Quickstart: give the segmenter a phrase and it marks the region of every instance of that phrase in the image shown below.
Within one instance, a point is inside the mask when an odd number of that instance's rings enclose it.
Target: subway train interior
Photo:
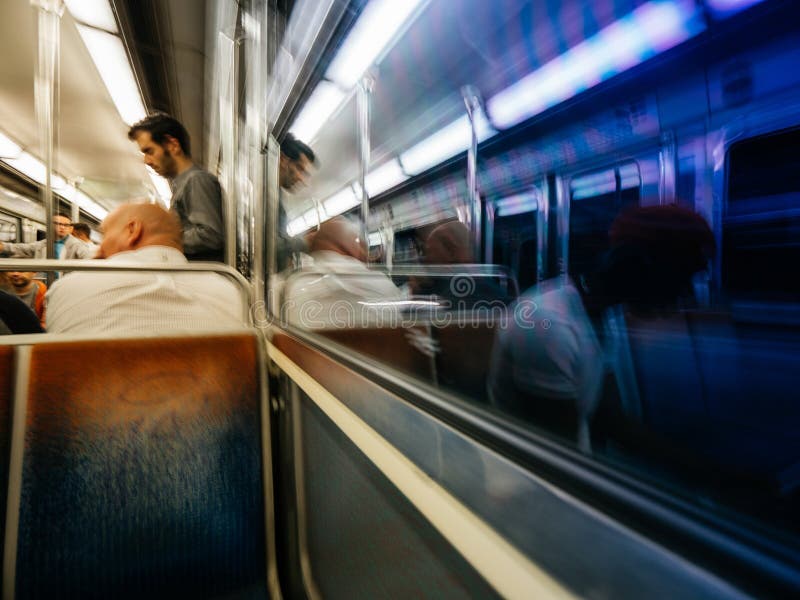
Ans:
[[[800,3],[790,0],[2,0],[0,15],[0,326],[0,511],[3,598],[220,598],[767,598],[800,596]],[[186,230],[196,199],[177,165],[193,165],[214,187],[221,261],[194,260]],[[153,113],[171,115],[184,126],[189,138],[131,128]],[[166,222],[178,242],[143,241]],[[180,259],[129,259],[170,251]],[[165,304],[167,288],[188,308]]]

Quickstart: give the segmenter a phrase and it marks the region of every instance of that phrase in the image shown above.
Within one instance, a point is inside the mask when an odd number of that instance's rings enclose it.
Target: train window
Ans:
[[[641,177],[637,164],[630,162],[607,170],[580,175],[572,179],[570,183],[569,252],[568,272],[574,276],[578,276],[590,269],[594,260],[608,248],[608,229],[618,213],[628,207],[638,205],[640,200]]]
[[[785,265],[800,262],[800,154],[797,149],[800,145],[800,128],[738,142],[730,148],[728,159],[727,203],[723,222],[722,245],[722,284],[729,297],[742,300],[789,302],[800,296],[800,281],[795,277],[787,276]]]
[[[493,263],[507,267],[516,275],[520,289],[524,290],[536,283],[538,270],[538,246],[537,221],[539,204],[542,200],[541,192],[535,188],[525,193],[503,198],[495,201],[495,218],[493,232]]]
[[[16,222],[10,220],[4,219],[0,219],[0,242],[17,242],[17,226]]]

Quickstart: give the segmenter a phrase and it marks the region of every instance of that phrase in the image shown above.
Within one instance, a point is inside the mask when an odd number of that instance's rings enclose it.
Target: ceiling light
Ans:
[[[108,211],[99,205],[83,192],[70,185],[66,185],[60,193],[65,199],[77,205],[82,209],[96,218],[101,221],[107,216]]]
[[[545,110],[660,53],[669,49],[702,31],[704,24],[693,0],[680,0],[676,1],[656,0],[643,5],[627,15],[492,97],[487,103],[487,109],[493,123],[504,128],[512,126]]]
[[[145,110],[137,83],[130,65],[123,43],[119,37],[87,26],[78,25],[78,30],[122,119],[126,124],[131,125],[145,117]]]
[[[21,147],[14,142],[4,134],[0,133],[0,157],[7,158],[5,157],[11,158],[19,156],[21,152]]]
[[[365,179],[365,186],[370,197],[374,197],[408,179],[410,177],[405,174],[397,158],[393,159],[370,172]]]
[[[763,1],[764,0],[706,0],[706,4],[711,10],[714,16],[725,18]]]
[[[468,149],[471,143],[472,130],[469,117],[465,115],[439,130],[401,155],[400,160],[405,171],[413,176],[423,172]],[[476,112],[476,121],[478,142],[481,142],[497,133],[491,127],[482,112]]]
[[[418,7],[422,4],[424,0],[372,0],[365,7],[326,71],[326,77],[344,89],[350,89],[355,85],[370,66],[380,59],[383,52],[390,44]]]
[[[360,201],[352,187],[348,186],[339,192],[324,200],[322,204],[326,217],[329,218],[339,215],[354,207],[359,205]]]
[[[8,158],[3,161],[8,164],[21,173],[37,183],[44,185],[46,180],[47,169],[43,163],[33,156],[26,152],[22,152],[15,158]]]
[[[117,23],[113,12],[108,0],[64,0],[67,8],[75,20],[90,26],[114,33],[118,33]]]
[[[292,133],[296,138],[312,142],[322,127],[339,107],[345,97],[345,93],[328,81],[321,81],[314,90],[301,111],[294,121],[290,129]]]

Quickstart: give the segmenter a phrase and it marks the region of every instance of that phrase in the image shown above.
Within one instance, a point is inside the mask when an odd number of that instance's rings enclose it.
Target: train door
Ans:
[[[5,215],[0,215],[0,242],[17,242],[19,233],[19,220],[13,217]]]

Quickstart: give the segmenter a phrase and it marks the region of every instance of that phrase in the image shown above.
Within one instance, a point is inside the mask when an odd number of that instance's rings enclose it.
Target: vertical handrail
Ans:
[[[54,169],[55,152],[56,110],[55,94],[58,83],[58,61],[60,50],[60,19],[64,9],[63,0],[31,0],[31,5],[38,10],[38,53],[34,86],[37,121],[41,150],[45,166],[45,181],[41,193],[47,221],[46,253],[47,258],[55,258],[55,234],[53,223],[55,211],[51,177]],[[48,284],[52,283],[54,276],[51,272],[48,276]]]
[[[374,86],[374,78],[368,74],[363,77],[359,83],[357,94],[358,128],[358,142],[360,163],[359,178],[361,193],[361,231],[362,243],[365,248],[365,261],[369,265],[369,241],[368,237],[369,197],[366,187],[366,179],[371,159],[370,128],[371,97]]]
[[[221,92],[219,98],[220,132],[222,152],[222,178],[224,182],[224,191],[225,263],[235,267],[237,230],[236,225],[236,158],[238,95],[237,77],[238,71],[238,43],[235,32],[231,36],[221,31],[218,35],[218,51],[220,59]]]
[[[469,222],[466,223],[471,233],[473,256],[477,257],[481,256],[481,205],[477,180],[477,158],[478,136],[476,120],[481,109],[481,103],[479,93],[473,86],[464,86],[461,90],[470,124],[471,138],[467,156],[467,206],[466,214]]]
[[[277,315],[279,309],[278,302],[279,298],[275,297],[272,279],[277,273],[277,247],[278,237],[284,236],[285,232],[279,231],[280,224],[279,220],[280,198],[279,172],[280,146],[274,136],[270,135],[267,142],[265,161],[267,173],[265,191],[266,213],[266,233],[268,268],[268,283],[270,287],[268,298],[268,308],[270,314]]]

